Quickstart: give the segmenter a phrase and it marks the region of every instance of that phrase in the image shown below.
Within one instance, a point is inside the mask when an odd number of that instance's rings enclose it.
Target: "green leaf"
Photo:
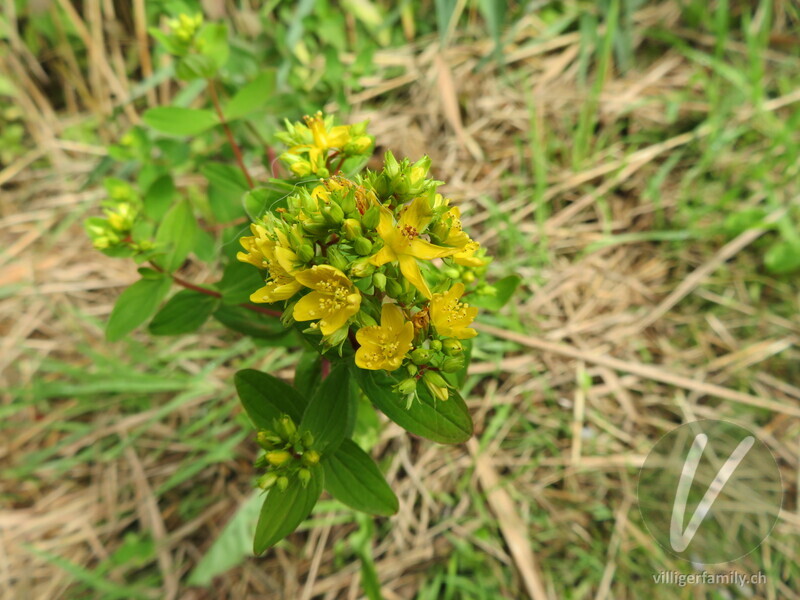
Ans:
[[[800,268],[800,244],[796,244],[786,241],[781,241],[772,245],[767,251],[764,257],[764,261],[765,265],[770,272],[777,274],[784,274],[792,272]]]
[[[388,516],[396,513],[399,507],[398,500],[375,463],[356,443],[349,439],[344,439],[336,451],[322,462],[325,475],[325,487],[332,496],[354,509],[378,515]]]
[[[176,56],[180,56],[186,54],[186,48],[178,43],[168,34],[155,27],[149,27],[148,31],[152,37],[156,39],[164,48],[168,53]]]
[[[227,104],[223,111],[227,120],[232,121],[244,117],[265,107],[275,87],[276,74],[274,70],[269,70],[261,73],[252,81],[240,89]]]
[[[216,238],[208,231],[198,228],[196,233],[195,240],[192,251],[199,260],[209,263],[216,261],[218,257],[217,254],[218,246]]]
[[[344,362],[340,362],[321,383],[305,410],[300,428],[311,432],[315,439],[314,446],[321,454],[335,450],[346,436],[354,419],[356,408],[352,386],[351,375],[349,370]]]
[[[147,110],[143,115],[143,119],[146,124],[157,131],[170,135],[181,136],[197,135],[213,127],[219,123],[217,116],[212,110],[196,109],[166,106],[168,107],[158,107]]]
[[[205,164],[201,169],[201,173],[209,181],[208,192],[209,203],[215,217],[221,222],[227,222],[244,216],[241,198],[243,194],[250,189],[243,174],[238,168],[224,164],[211,162]]]
[[[148,326],[149,332],[154,335],[176,335],[194,332],[205,322],[214,310],[219,302],[219,298],[188,289],[179,291],[160,309]]]
[[[213,578],[240,564],[252,553],[252,532],[257,520],[262,502],[260,491],[255,493],[240,506],[208,550],[192,571],[187,581],[188,585],[209,586]]]
[[[222,304],[212,316],[228,328],[254,338],[271,340],[284,337],[292,331],[283,326],[278,317],[258,313],[237,305],[230,305]],[[263,307],[268,305],[258,305]]]
[[[406,409],[406,398],[392,388],[398,381],[382,371],[371,371],[355,368],[356,378],[361,388],[373,404],[391,419],[409,432],[440,443],[451,444],[463,443],[472,436],[473,426],[470,414],[458,391],[451,389],[448,401],[441,401],[434,398],[423,383],[417,386],[418,397]]]
[[[148,188],[144,198],[144,214],[154,220],[158,221],[162,219],[177,195],[177,191],[171,175],[162,175],[153,182]]]
[[[109,341],[118,341],[135,329],[151,316],[171,287],[172,282],[171,278],[164,276],[144,278],[136,282],[123,291],[117,300],[109,318],[106,328],[106,336]]]
[[[262,507],[257,525],[253,547],[254,553],[258,555],[294,531],[297,527],[310,513],[322,493],[324,475],[322,469],[318,464],[311,469],[312,475],[307,487],[303,487],[298,477],[291,478],[288,487],[282,492],[276,485],[270,489]]]
[[[194,245],[198,227],[189,201],[184,199],[172,207],[165,216],[157,232],[155,239],[157,246],[166,250],[166,255],[158,259],[160,264],[166,271],[173,272],[181,266]]]
[[[317,387],[321,381],[321,369],[322,357],[317,351],[304,351],[301,355],[296,366],[294,381],[295,388],[305,397],[312,397]]]
[[[273,420],[284,414],[289,415],[297,424],[301,421],[303,412],[306,407],[306,400],[293,388],[274,376],[252,369],[245,369],[237,372],[234,379],[236,389],[241,402],[251,420],[258,429],[273,429]]]
[[[230,54],[230,48],[228,42],[228,38],[227,25],[220,23],[209,23],[202,28],[197,35],[197,46],[200,50],[201,54],[212,59],[218,68],[222,68],[227,61]]]
[[[496,291],[494,295],[486,295],[470,294],[467,302],[471,305],[495,311],[501,309],[510,299],[522,279],[515,275],[510,275],[500,280],[493,285]]]
[[[210,79],[215,77],[219,68],[216,62],[212,57],[201,54],[191,54],[178,60],[175,72],[178,79],[185,81],[190,81],[200,79]]]

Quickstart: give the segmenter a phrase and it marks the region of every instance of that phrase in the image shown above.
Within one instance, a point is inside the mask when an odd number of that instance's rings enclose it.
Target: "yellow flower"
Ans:
[[[343,272],[330,265],[317,265],[295,274],[296,279],[303,285],[314,290],[300,299],[294,307],[293,316],[298,321],[319,320],[319,328],[323,335],[329,335],[345,326],[350,317],[357,313],[360,307],[361,299],[360,293]]]
[[[435,294],[431,300],[429,310],[431,321],[438,334],[445,337],[453,337],[459,339],[467,339],[477,335],[477,330],[468,327],[477,315],[478,309],[461,302],[460,299],[464,292],[464,284],[459,282],[453,285],[450,290],[442,294]]]
[[[489,258],[482,257],[484,258],[474,256],[475,252],[480,248],[479,242],[471,241],[460,251],[453,255],[453,258],[456,263],[463,266],[472,267],[482,267],[490,262]]]
[[[355,356],[356,365],[362,369],[375,370],[384,369],[388,371],[392,371],[399,368],[405,356],[412,346],[411,342],[414,335],[414,328],[411,322],[405,320],[401,310],[396,304],[383,304],[382,309],[380,326],[363,327],[357,331],[356,338],[360,345]]]
[[[302,285],[296,280],[293,274],[296,270],[298,259],[297,255],[288,248],[288,241],[282,232],[277,232],[278,242],[270,238],[267,231],[263,226],[256,224],[251,224],[251,230],[254,236],[243,237],[240,241],[247,252],[237,252],[237,259],[251,264],[261,269],[267,269],[269,274],[265,286],[252,293],[249,299],[255,303],[271,303],[288,299],[302,289]]]
[[[460,216],[460,209],[457,207],[451,207],[442,217],[442,221],[447,228],[448,226],[447,234],[442,241],[445,245],[459,248],[463,248],[472,241],[467,234],[463,231]]]
[[[371,260],[372,264],[379,266],[394,261],[398,261],[403,276],[409,281],[427,298],[431,298],[431,293],[416,261],[417,258],[425,260],[452,255],[458,249],[439,247],[419,238],[420,233],[426,228],[431,219],[432,212],[427,200],[423,197],[417,197],[401,214],[399,219],[396,223],[391,212],[383,206],[380,210],[380,220],[376,230],[384,243],[383,247]]]
[[[305,117],[306,124],[312,134],[315,147],[322,149],[337,148],[341,149],[350,140],[350,126],[343,125],[331,127],[328,131],[321,112],[317,112],[313,117]]]

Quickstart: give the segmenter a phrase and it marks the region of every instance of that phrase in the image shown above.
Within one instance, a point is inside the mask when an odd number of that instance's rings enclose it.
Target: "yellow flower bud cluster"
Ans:
[[[258,478],[258,486],[266,490],[276,485],[280,490],[285,490],[293,478],[298,478],[305,488],[312,476],[312,468],[320,462],[320,453],[313,449],[314,439],[310,431],[300,432],[292,419],[287,415],[283,415],[279,418],[273,420],[273,430],[260,430],[257,434],[257,440],[264,452],[256,461],[256,468],[266,469],[266,473]]]
[[[286,120],[286,131],[278,133],[277,137],[290,148],[278,157],[286,164],[296,177],[307,177],[313,175],[319,177],[326,177],[339,171],[348,159],[367,157],[371,151],[375,139],[366,134],[367,121],[352,125],[334,125],[333,116],[324,117],[320,111],[314,115],[305,117],[303,122],[292,123]]]
[[[84,222],[85,228],[95,248],[116,255],[122,255],[148,249],[152,246],[147,242],[138,242],[133,239],[132,233],[141,213],[142,207],[142,201],[138,194],[130,184],[121,180],[110,178],[104,182],[109,197],[101,203],[106,217],[90,217]]]
[[[429,178],[430,159],[426,157],[414,163],[386,154],[384,168],[349,177],[335,175],[299,183],[280,211],[268,212],[250,228],[253,235],[240,238],[244,250],[237,258],[263,270],[266,285],[251,294],[252,302],[284,303],[284,323],[309,323],[302,332],[319,340],[323,352],[335,349],[340,355],[353,354],[356,366],[368,370],[386,370],[404,377],[397,388],[412,400],[421,385],[441,401],[449,398],[449,374],[459,371],[466,365],[462,341],[478,334],[470,326],[479,311],[462,300],[464,295],[481,284],[488,260],[480,246],[462,230],[460,210],[436,191],[441,182]],[[353,133],[345,126],[336,126],[318,114],[302,123],[289,124],[280,139],[294,145],[288,152],[318,166],[317,175],[322,171],[317,152],[346,145],[345,136]]]
[[[203,24],[203,15],[199,13],[194,15],[181,14],[176,18],[169,20],[167,24],[175,41],[185,46],[189,46],[194,40],[195,35]]]

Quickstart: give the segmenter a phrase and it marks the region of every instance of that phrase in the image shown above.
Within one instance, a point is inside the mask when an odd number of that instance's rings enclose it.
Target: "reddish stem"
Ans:
[[[321,361],[321,379],[325,380],[330,373],[331,368],[331,364],[329,360],[323,357]]]
[[[222,298],[222,294],[214,290],[200,286],[185,280],[171,273],[170,275],[175,283],[183,287],[200,293],[218,298]],[[269,316],[280,317],[282,313],[279,311],[258,306],[246,303],[242,303],[237,305],[248,310]],[[163,269],[156,264],[152,262],[150,264],[158,271],[162,273],[166,273]]]
[[[233,151],[235,158],[240,169],[246,178],[248,185],[252,190],[255,186],[254,183],[245,165],[242,153],[234,138],[231,130],[225,119],[219,100],[215,87],[214,80],[208,79],[208,87],[211,99],[227,137],[229,143]]]

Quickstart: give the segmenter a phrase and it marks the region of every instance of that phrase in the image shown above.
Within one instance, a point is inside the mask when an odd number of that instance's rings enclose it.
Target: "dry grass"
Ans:
[[[776,530],[760,551],[737,567],[748,573],[782,557],[797,556],[800,388],[797,370],[799,321],[767,303],[752,300],[747,275],[757,268],[748,249],[764,231],[750,230],[724,246],[718,238],[676,246],[637,239],[596,247],[611,234],[645,234],[653,229],[657,211],[675,211],[682,168],[671,170],[663,181],[660,207],[647,200],[646,187],[669,155],[703,139],[703,129],[674,134],[664,115],[671,97],[690,91],[680,110],[688,120],[704,116],[705,99],[691,90],[695,65],[672,49],[624,74],[610,76],[598,101],[599,128],[612,132],[624,118],[628,132],[664,132],[658,141],[628,146],[624,138],[599,146],[577,170],[566,159],[550,162],[543,199],[549,208],[542,221],[532,200],[531,147],[514,143],[531,137],[531,122],[537,122],[543,145],[569,140],[585,99],[577,84],[580,37],[572,32],[535,46],[538,20],[531,16],[505,51],[506,70],[474,67],[491,48],[491,41],[455,43],[443,54],[430,42],[376,55],[375,61],[406,66],[405,76],[371,81],[354,99],[352,119],[371,118],[373,134],[397,155],[432,155],[435,175],[468,216],[465,225],[500,258],[496,273],[518,272],[524,285],[503,315],[485,315],[481,328],[487,348],[472,365],[473,386],[467,400],[476,422],[477,439],[462,447],[442,447],[415,439],[387,423],[373,452],[384,459],[401,508],[372,551],[386,600],[415,598],[436,565],[444,565],[463,543],[480,553],[502,597],[562,598],[569,568],[587,569],[580,556],[598,556],[599,585],[574,582],[573,597],[634,598],[643,588],[624,573],[634,561],[648,561],[653,570],[679,566],[659,549],[644,528],[636,508],[636,470],[655,441],[678,423],[703,418],[731,419],[753,428],[778,458],[787,494]],[[110,402],[108,412],[81,406],[95,396],[65,394],[11,413],[8,433],[0,445],[0,462],[15,470],[40,452],[55,449],[52,457],[24,477],[5,480],[0,518],[0,597],[10,598],[71,598],[75,575],[30,550],[34,547],[90,569],[112,555],[130,531],[148,532],[154,542],[164,598],[360,598],[358,561],[341,561],[347,538],[357,527],[344,512],[322,510],[290,542],[217,578],[212,589],[187,588],[180,582],[250,492],[254,446],[249,439],[234,446],[236,456],[203,468],[190,484],[205,487],[205,506],[187,521],[181,511],[186,484],[160,495],[157,491],[197,449],[174,432],[198,421],[211,408],[236,405],[230,383],[238,362],[230,335],[214,329],[180,341],[104,343],[101,326],[120,290],[136,278],[134,265],[97,255],[82,232],[80,218],[93,209],[102,192],[81,187],[102,149],[58,141],[66,125],[81,117],[48,109],[32,60],[21,53],[8,60],[12,72],[25,77],[23,99],[36,148],[1,172],[0,237],[1,333],[0,371],[5,390],[0,410],[15,403],[13,395],[59,379],[58,373],[41,367],[54,359],[88,372],[97,355],[142,364],[130,351],[163,353],[165,368],[202,381],[187,394],[160,389],[149,408],[140,412]],[[97,115],[127,97],[127,80],[112,45],[103,46],[96,18],[87,17],[84,34],[100,64],[73,93],[98,100]],[[664,2],[636,13],[637,32],[652,24],[678,28],[678,3]],[[774,577],[756,597],[799,598],[795,583]],[[282,349],[260,350],[256,362],[292,373]],[[91,434],[65,444],[70,420],[91,424]],[[779,116],[800,97],[790,92],[765,107]],[[190,266],[187,275],[201,282],[212,275],[201,266]],[[240,430],[232,419],[220,432],[220,444]],[[124,568],[110,568],[106,579],[122,584]],[[100,138],[112,139],[122,124],[100,128]],[[138,108],[123,103],[125,119],[136,123]],[[180,353],[197,346],[212,348],[218,355]],[[778,44],[770,49],[776,60],[789,60]],[[753,109],[743,105],[738,113],[744,122]],[[110,438],[124,451],[110,451]],[[40,166],[44,154],[53,166]]]

